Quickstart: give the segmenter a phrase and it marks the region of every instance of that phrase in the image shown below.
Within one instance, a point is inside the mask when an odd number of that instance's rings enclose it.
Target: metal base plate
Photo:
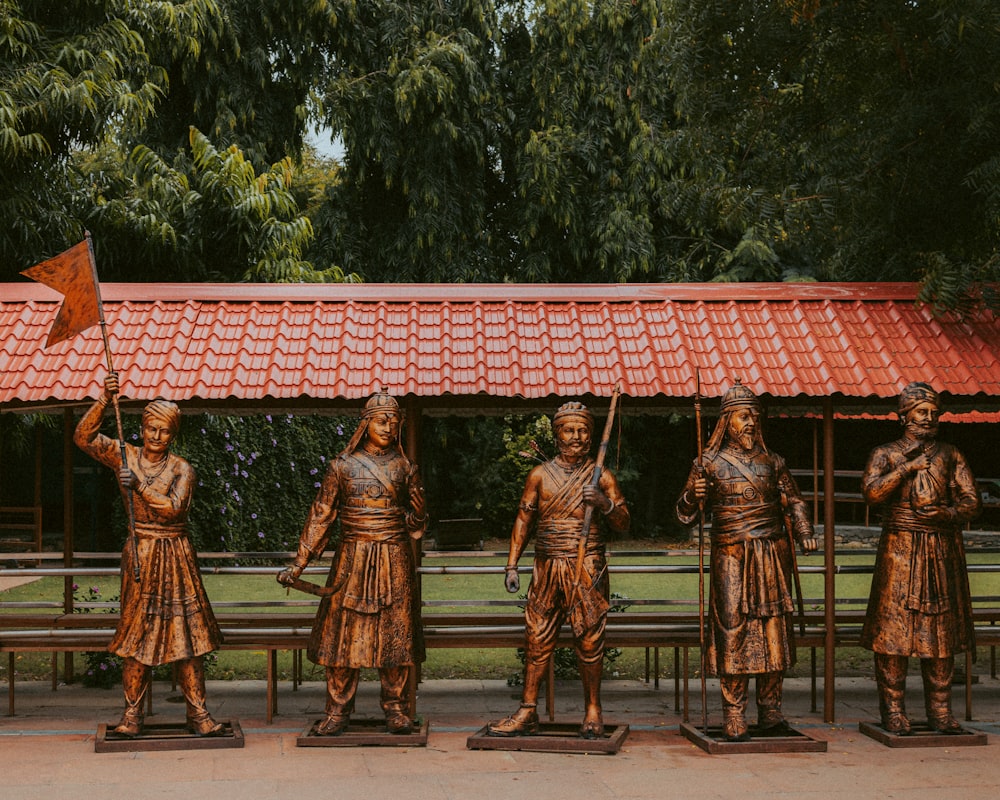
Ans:
[[[322,720],[320,719],[313,722],[296,741],[297,747],[346,747],[369,746],[410,747],[426,746],[429,728],[429,721],[414,720],[415,729],[409,734],[391,734],[386,730],[384,719],[351,719],[348,727],[342,734],[335,736],[322,736],[315,734],[315,730]]]
[[[541,722],[538,734],[510,737],[490,736],[486,725],[467,739],[467,749],[518,751],[577,753],[591,754],[617,754],[629,733],[629,726],[605,724],[605,734],[602,738],[586,739],[578,735],[579,724],[547,723]]]
[[[771,753],[802,752],[827,752],[827,745],[826,741],[816,740],[792,728],[779,733],[763,731],[755,726],[750,726],[749,731],[751,739],[745,742],[733,742],[726,740],[721,726],[708,726],[707,731],[688,723],[682,723],[679,728],[683,736],[706,752],[714,754]]]
[[[244,736],[238,720],[222,721],[223,731],[217,736],[199,736],[188,731],[185,723],[145,723],[139,736],[129,737],[114,732],[115,724],[99,724],[95,740],[95,753],[115,752],[164,751],[238,748],[244,748]]]
[[[962,728],[962,733],[944,734],[931,729],[926,723],[912,723],[912,733],[904,736],[887,732],[880,724],[862,721],[858,723],[860,732],[888,747],[901,748],[942,747],[983,746],[988,744],[987,734]]]

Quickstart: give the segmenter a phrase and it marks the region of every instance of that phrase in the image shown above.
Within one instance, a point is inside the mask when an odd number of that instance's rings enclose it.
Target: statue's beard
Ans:
[[[939,425],[935,422],[923,424],[915,422],[908,422],[906,428],[911,437],[918,440],[927,440],[936,438]]]
[[[755,437],[753,432],[741,432],[736,437],[736,439],[741,448],[746,451],[751,451],[755,445]]]
[[[571,458],[579,458],[586,455],[589,443],[585,444],[581,442],[575,442],[565,443],[559,442],[557,446],[560,455]]]

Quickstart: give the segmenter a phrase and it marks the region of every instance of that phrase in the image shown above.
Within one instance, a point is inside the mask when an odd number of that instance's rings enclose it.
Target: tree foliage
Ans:
[[[668,70],[684,125],[671,142],[678,159],[690,165],[691,197],[708,199],[713,215],[690,215],[715,223],[705,229],[713,243],[723,244],[723,257],[701,265],[703,278],[736,279],[800,276],[826,280],[925,280],[924,298],[952,306],[973,282],[997,278],[998,205],[996,192],[1000,73],[994,54],[1000,41],[1000,7],[982,0],[834,3],[806,0],[715,2],[674,0],[663,33]],[[749,258],[736,256],[750,233]]]
[[[0,216],[0,254],[11,271],[55,253],[93,225],[104,268],[119,278],[330,280],[456,281],[922,280],[922,300],[961,310],[976,293],[996,304],[988,286],[1000,276],[1000,136],[1000,7],[990,0],[861,0],[855,3],[779,0],[264,0],[248,10],[235,0],[40,2],[0,0]],[[340,145],[339,164],[315,158],[302,138],[316,125]]]

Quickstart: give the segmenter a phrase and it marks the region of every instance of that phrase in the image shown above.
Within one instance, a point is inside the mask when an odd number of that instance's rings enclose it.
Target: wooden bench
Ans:
[[[315,600],[290,602],[301,610],[273,609],[281,601],[217,603],[215,608],[224,636],[223,650],[261,650],[266,656],[266,715],[269,723],[277,711],[277,652],[285,649],[293,652],[292,690],[301,682],[301,655],[308,642],[315,613]],[[646,649],[648,681],[650,656],[655,659],[654,675],[659,679],[659,649],[673,648],[675,709],[687,720],[689,696],[689,652],[700,649],[699,621],[690,601],[658,601],[646,599],[625,599],[617,602],[642,608],[643,603],[657,603],[656,610],[625,610],[609,613],[606,642],[608,647]],[[0,614],[0,651],[9,654],[8,713],[15,714],[14,654],[24,652],[81,652],[106,649],[119,617],[113,613],[63,613],[61,609],[40,608],[31,612]],[[524,619],[517,600],[466,600],[457,603],[477,604],[477,611],[437,611],[433,605],[424,607],[422,618],[425,645],[429,648],[516,648],[524,646]],[[812,709],[816,710],[818,671],[816,653],[827,646],[826,622],[821,600],[807,599],[805,615],[794,617],[798,647],[811,651]],[[852,605],[838,608],[834,615],[833,647],[858,647],[865,612],[864,600],[859,599]],[[978,646],[989,646],[995,674],[995,648],[1000,644],[1000,607],[983,607],[984,598],[976,598],[974,613]],[[503,566],[421,566],[422,578],[435,574],[474,572],[500,578]],[[967,718],[971,718],[971,653],[967,660],[966,681]],[[662,565],[639,566],[624,565],[617,570],[662,572],[668,569]],[[546,695],[550,719],[554,713],[553,681],[551,673]],[[113,568],[74,569],[78,575],[114,573]],[[566,627],[560,633],[559,646],[571,646],[572,636]],[[271,572],[273,568],[246,567],[231,571]],[[661,605],[670,602],[684,603],[684,608],[662,610]],[[671,572],[691,572],[696,566],[672,567]],[[977,565],[977,570],[1000,570],[999,565]],[[854,573],[871,568],[854,564],[846,569]],[[453,601],[441,600],[440,605],[455,605]],[[66,570],[36,570],[63,574]],[[241,611],[229,611],[229,606],[241,606]],[[57,679],[53,662],[53,689]]]
[[[0,653],[8,653],[8,715],[16,714],[14,673],[17,654],[25,652],[50,652],[55,657],[58,653],[104,651],[110,642],[119,618],[119,614],[61,614],[50,616],[41,614],[0,615]],[[266,660],[266,717],[269,724],[277,710],[277,687],[278,683],[277,654],[280,650],[300,651],[307,645],[315,613],[302,614],[262,613],[249,615],[216,613],[223,636],[222,650],[264,651]],[[52,689],[57,687],[57,665],[53,662]],[[299,685],[301,673],[297,672],[292,681]]]

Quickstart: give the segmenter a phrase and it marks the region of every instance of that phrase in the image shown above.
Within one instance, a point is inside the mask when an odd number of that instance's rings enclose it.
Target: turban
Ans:
[[[553,428],[557,428],[573,419],[583,422],[588,428],[592,432],[594,428],[594,419],[592,413],[581,403],[572,401],[564,404],[558,408],[552,420]]]
[[[173,402],[161,399],[156,399],[145,406],[142,416],[142,421],[144,425],[148,419],[152,418],[164,422],[173,434],[179,430],[181,414],[177,405]]]
[[[929,384],[922,382],[911,382],[900,392],[898,413],[901,418],[905,418],[910,411],[921,403],[930,403],[940,409],[940,399],[938,394]]]

